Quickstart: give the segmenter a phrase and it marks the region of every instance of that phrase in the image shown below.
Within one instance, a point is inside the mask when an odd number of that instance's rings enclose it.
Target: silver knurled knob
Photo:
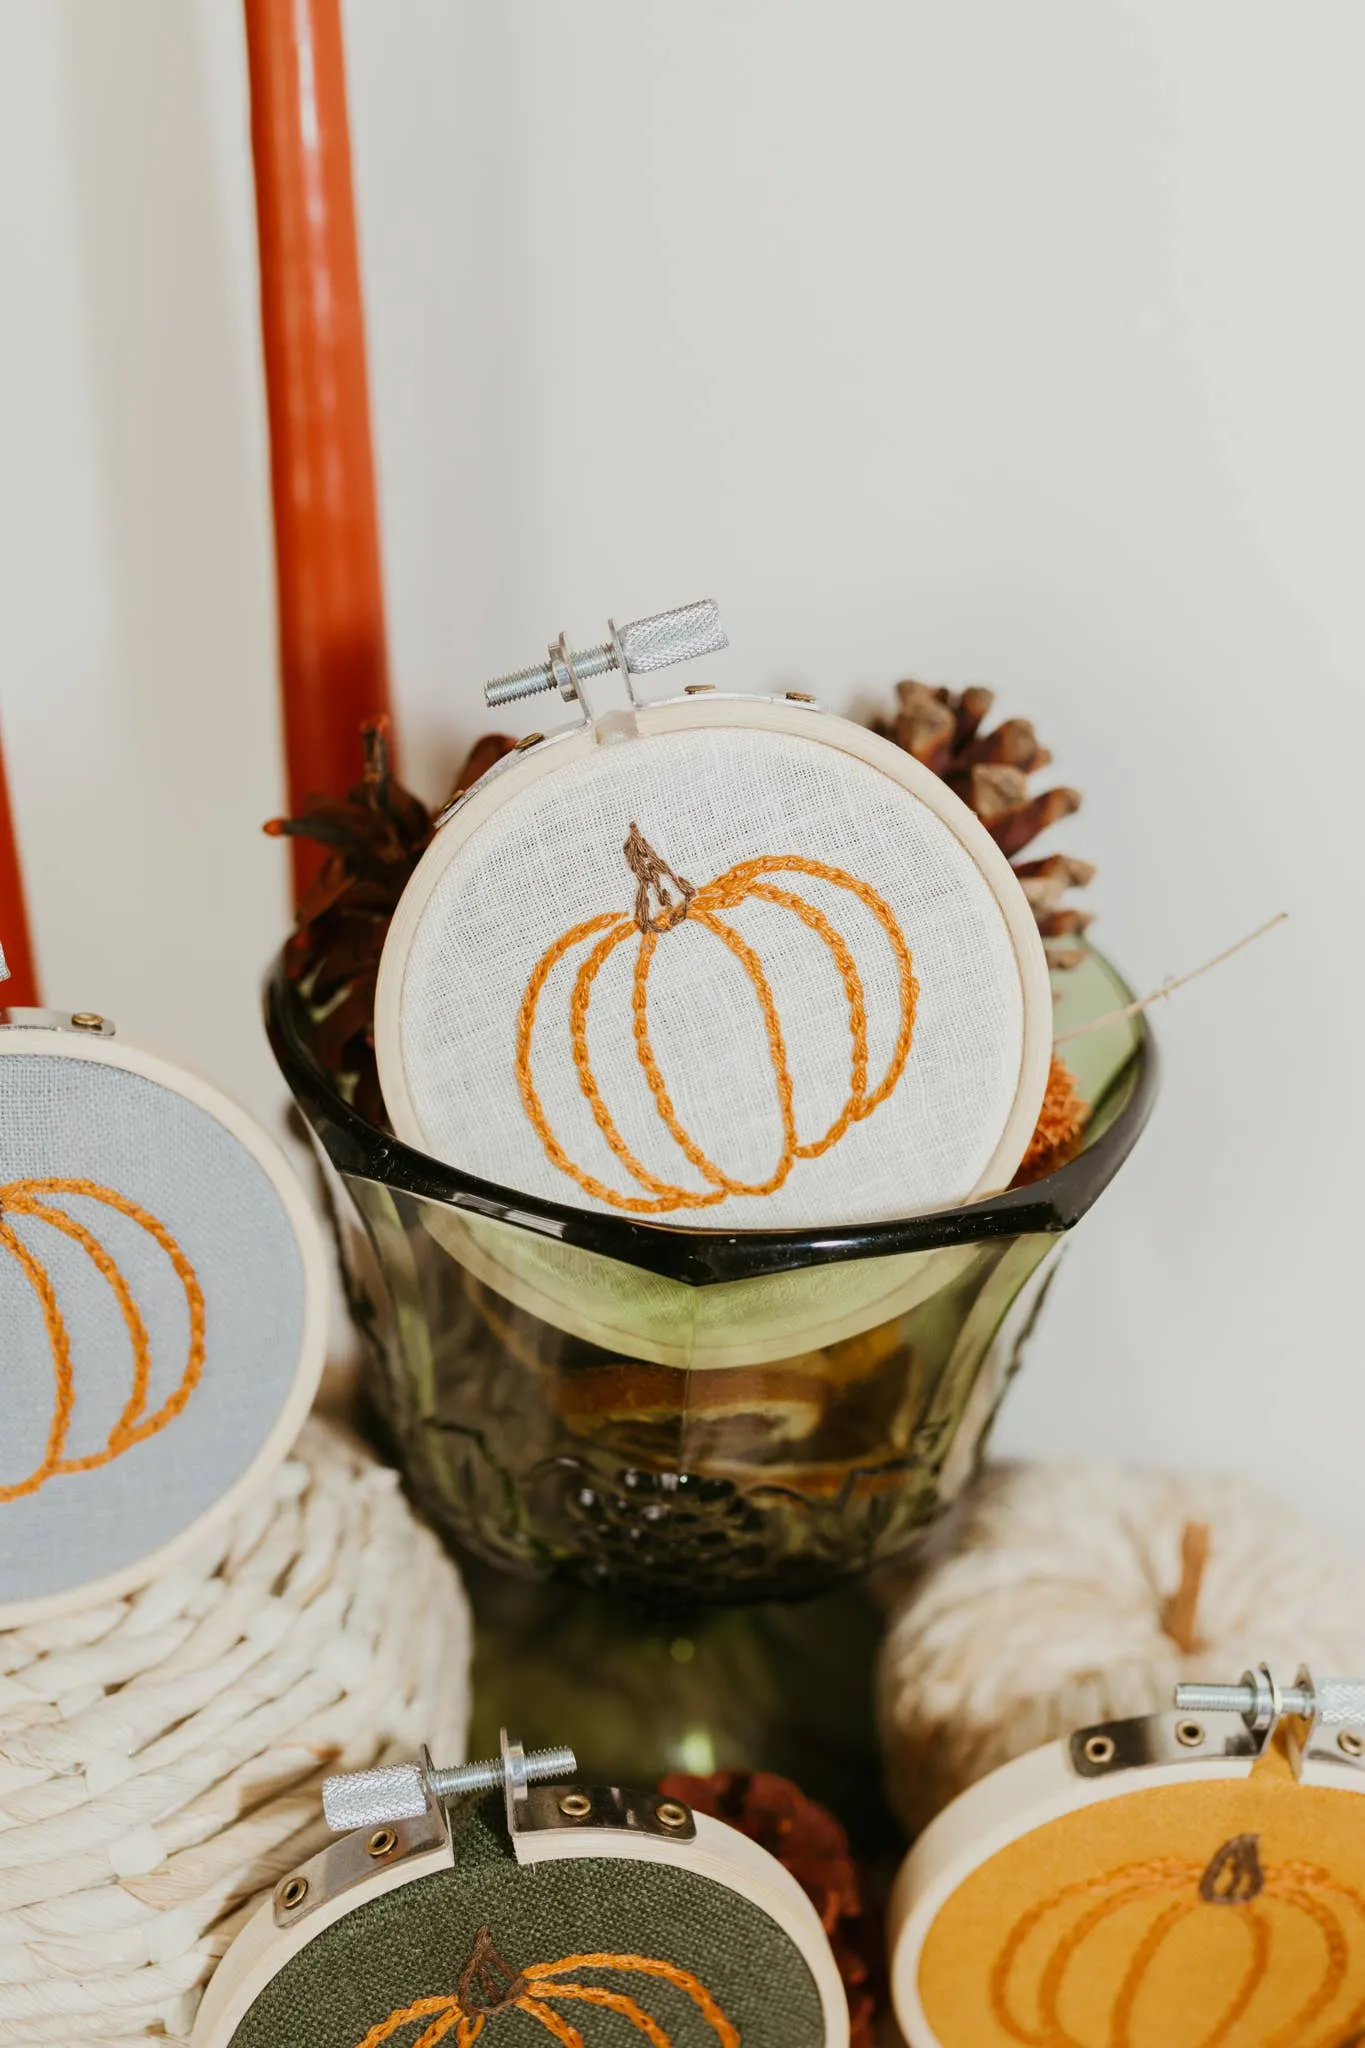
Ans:
[[[1192,1714],[1223,1711],[1239,1712],[1254,1731],[1269,1729],[1284,1717],[1311,1719],[1320,1725],[1365,1727],[1365,1679],[1329,1677],[1316,1682],[1308,1671],[1301,1669],[1293,1686],[1280,1688],[1265,1665],[1245,1673],[1237,1685],[1180,1684],[1175,1688],[1175,1711]]]
[[[329,1776],[323,1783],[323,1805],[327,1826],[336,1834],[422,1816],[432,1799],[439,1803],[465,1794],[503,1788],[512,1802],[524,1796],[528,1783],[570,1776],[577,1772],[576,1754],[569,1746],[526,1752],[503,1731],[500,1758],[482,1760],[444,1769],[435,1769],[425,1749],[419,1762]]]
[[[495,679],[484,686],[485,702],[492,708],[558,687],[565,699],[576,697],[575,678],[587,680],[617,669],[627,675],[646,674],[720,650],[729,644],[713,600],[702,600],[619,627],[609,620],[609,640],[597,647],[570,653],[563,635],[550,647],[548,659],[540,665]]]

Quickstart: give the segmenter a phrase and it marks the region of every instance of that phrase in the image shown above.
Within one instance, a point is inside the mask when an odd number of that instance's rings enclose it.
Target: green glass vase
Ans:
[[[313,1054],[307,1009],[281,968],[270,984],[267,1021],[277,1060],[350,1205],[338,1229],[350,1303],[370,1346],[365,1395],[421,1507],[452,1542],[497,1566],[669,1604],[756,1602],[810,1595],[906,1554],[967,1481],[1050,1282],[1061,1243],[1126,1159],[1146,1119],[1156,1085],[1153,1047],[1141,1018],[1116,1017],[1066,1044],[1066,1059],[1091,1110],[1079,1151],[1045,1178],[962,1208],[856,1228],[734,1233],[681,1230],[541,1202],[469,1177],[401,1144],[349,1106]],[[1059,1033],[1123,1009],[1130,991],[1093,950],[1054,980]]]

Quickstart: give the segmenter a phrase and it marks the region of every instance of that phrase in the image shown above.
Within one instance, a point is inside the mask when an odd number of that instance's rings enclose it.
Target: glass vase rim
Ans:
[[[877,1222],[762,1231],[707,1230],[619,1217],[531,1196],[476,1178],[405,1143],[371,1122],[345,1098],[311,1053],[299,1020],[300,1001],[281,952],[266,977],[264,1019],[271,1050],[294,1100],[331,1164],[346,1181],[365,1181],[497,1222],[691,1286],[716,1285],[844,1261],[899,1256],[1034,1234],[1061,1235],[1082,1219],[1127,1159],[1151,1114],[1157,1083],[1156,1043],[1144,1015],[1136,1017],[1133,1052],[1105,1091],[1104,1103],[1122,1091],[1125,1097],[1102,1131],[1075,1157],[1036,1180],[969,1203]]]

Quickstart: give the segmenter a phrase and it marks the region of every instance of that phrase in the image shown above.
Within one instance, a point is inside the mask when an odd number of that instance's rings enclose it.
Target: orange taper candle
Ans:
[[[0,753],[0,941],[11,978],[0,982],[0,1007],[32,1007],[39,1003],[36,967],[28,923],[15,825],[6,781],[3,757]]]
[[[361,723],[389,709],[380,555],[339,0],[244,0],[260,262],[260,298],[269,420],[278,604],[279,655],[289,806],[296,815],[310,793],[340,794],[360,779],[363,763]],[[304,839],[291,840],[296,900],[318,867],[323,851]]]

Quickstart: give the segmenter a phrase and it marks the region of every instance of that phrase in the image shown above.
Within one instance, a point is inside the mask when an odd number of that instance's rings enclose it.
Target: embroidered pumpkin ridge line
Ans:
[[[404,2008],[395,2009],[366,2033],[356,2048],[380,2048],[404,2027],[419,2019],[437,2015],[439,2020],[448,2018],[451,2025],[463,2017],[456,2000],[446,1997],[436,1996],[422,1999]],[[431,2029],[422,2039],[430,2047]]]
[[[1365,1996],[1311,2044],[1304,2032],[1326,2014],[1344,1986],[1349,1968],[1349,1947],[1339,1918],[1321,1894],[1326,1893],[1345,1901],[1365,1920],[1365,1898],[1317,1866],[1292,1860],[1264,1874],[1256,1864],[1257,1886],[1242,1893],[1217,1893],[1208,1883],[1227,1860],[1228,1851],[1256,1838],[1238,1838],[1218,1851],[1207,1866],[1162,1858],[1074,1882],[1024,1910],[1010,1929],[989,1973],[989,2000],[993,2016],[1007,2036],[1031,2048],[1052,2048],[1072,2041],[1058,2014],[1068,1970],[1088,1937],[1127,1905],[1164,1896],[1171,1900],[1146,1929],[1125,1970],[1108,2015],[1107,2048],[1132,2048],[1132,2020],[1138,1997],[1161,1948],[1175,1928],[1208,1905],[1231,1906],[1251,1939],[1247,1964],[1231,2000],[1198,2048],[1220,2048],[1249,2010],[1271,1963],[1271,1928],[1262,1903],[1278,1901],[1313,1920],[1324,1940],[1324,1961],[1320,1977],[1299,2009],[1262,2042],[1262,2048],[1338,2048],[1342,2035],[1365,2020]],[[1050,1913],[1086,1896],[1093,1902],[1057,1939],[1043,1962],[1037,1990],[1038,2025],[1030,2026],[1019,2017],[1010,2000],[1010,1981],[1025,1943]]]
[[[132,1446],[160,1432],[183,1411],[202,1375],[205,1353],[205,1302],[196,1271],[166,1226],[142,1207],[114,1190],[87,1179],[37,1178],[0,1185],[0,1247],[18,1262],[40,1305],[52,1359],[54,1382],[53,1413],[42,1461],[24,1480],[0,1488],[0,1505],[35,1493],[53,1477],[91,1471],[113,1461]],[[111,1288],[130,1338],[134,1366],[129,1397],[102,1450],[77,1459],[63,1456],[75,1409],[76,1377],[70,1337],[50,1273],[36,1253],[20,1237],[6,1218],[25,1215],[54,1229],[78,1245]],[[151,1417],[144,1416],[152,1368],[150,1338],[129,1284],[111,1253],[83,1223],[41,1198],[61,1195],[90,1197],[126,1217],[149,1235],[167,1257],[185,1293],[189,1319],[189,1351],[177,1387]]]
[[[770,1195],[784,1184],[796,1160],[821,1156],[890,1097],[903,1074],[913,1040],[919,990],[906,940],[889,905],[866,883],[844,870],[796,855],[763,856],[742,862],[699,889],[672,873],[632,823],[624,851],[638,884],[633,914],[608,912],[580,922],[553,941],[532,970],[518,1015],[515,1072],[523,1107],[551,1162],[597,1200],[631,1213],[654,1214],[711,1207],[731,1195]],[[659,938],[686,919],[719,939],[744,970],[762,1014],[778,1100],[783,1144],[776,1165],[765,1180],[747,1183],[726,1175],[681,1123],[654,1052],[648,1029],[648,976]],[[715,912],[755,899],[772,903],[796,916],[830,950],[848,1002],[851,1050],[849,1095],[824,1136],[802,1143],[796,1131],[791,1073],[775,999],[757,952]],[[610,1113],[593,1070],[587,1044],[588,1011],[594,983],[611,954],[633,936],[640,942],[632,980],[632,1026],[636,1055],[661,1122],[687,1159],[710,1185],[706,1192],[691,1191],[654,1173],[630,1149]],[[576,973],[569,1008],[571,1046],[579,1087],[608,1146],[645,1195],[622,1194],[573,1161],[553,1129],[532,1075],[532,1041],[540,999],[551,972],[575,947],[590,939],[597,939]],[[762,878],[776,874],[804,874],[847,890],[871,911],[892,947],[898,971],[900,1022],[887,1070],[875,1090],[868,1094],[867,1013],[861,977],[848,944],[820,908]],[[650,890],[660,904],[651,915]]]
[[[634,2000],[625,1994],[596,1986],[568,1984],[560,1984],[540,1990],[540,1997],[555,1997],[595,2004],[618,2013],[629,2020],[647,2039],[651,2048],[671,2048],[669,2038],[660,2025]],[[529,2000],[518,2001],[523,2011],[528,2006]]]
[[[697,1147],[679,1121],[650,1044],[646,1016],[647,977],[657,941],[653,930],[643,933],[633,981],[632,1010],[637,1055],[647,1079],[661,1120],[689,1159],[720,1192],[701,1201],[714,1202],[729,1193],[761,1195],[774,1191],[784,1180],[797,1151],[792,1083],[772,992],[756,953],[730,928],[701,909],[693,909],[693,921],[720,938],[745,969],[762,1007],[778,1093],[784,1143],[782,1158],[775,1173],[763,1183],[744,1183],[727,1176]],[[593,1110],[594,1117],[615,1154],[640,1183],[672,1198],[686,1193],[653,1175],[626,1146],[602,1099],[590,1063],[586,1041],[587,1005],[593,978],[611,950],[637,930],[628,923],[596,947],[577,976],[571,1006],[572,1046],[580,1085]]]
[[[687,1993],[716,2033],[724,2048],[739,2048],[740,2035],[702,1981],[693,1974],[666,1960],[633,1954],[586,1953],[563,1958],[554,1963],[528,1965],[523,1973],[534,1990],[540,1985],[540,1996],[554,1996],[555,1987],[543,1985],[543,1980],[565,1971],[590,1968],[632,1971],[656,1975]]]
[[[705,2018],[721,2048],[740,2048],[740,2034],[704,1983],[692,1973],[662,1958],[603,1952],[586,1953],[529,1965],[514,1974],[498,1953],[487,1927],[480,1930],[470,1962],[460,1976],[461,1990],[449,1996],[428,1996],[390,2012],[364,2035],[355,2048],[381,2048],[407,2027],[423,2019],[432,2021],[410,2048],[435,2048],[455,2030],[456,2048],[471,2048],[489,2022],[505,2011],[519,2011],[535,2019],[565,2048],[586,2048],[583,2035],[552,2002],[559,1999],[611,2012],[628,2021],[652,2048],[673,2048],[669,2033],[636,1999],[621,1991],[598,1985],[555,1981],[571,1971],[602,1970],[657,1976],[685,1993]],[[500,1991],[497,2002],[484,2006],[476,2004],[479,1984]]]

